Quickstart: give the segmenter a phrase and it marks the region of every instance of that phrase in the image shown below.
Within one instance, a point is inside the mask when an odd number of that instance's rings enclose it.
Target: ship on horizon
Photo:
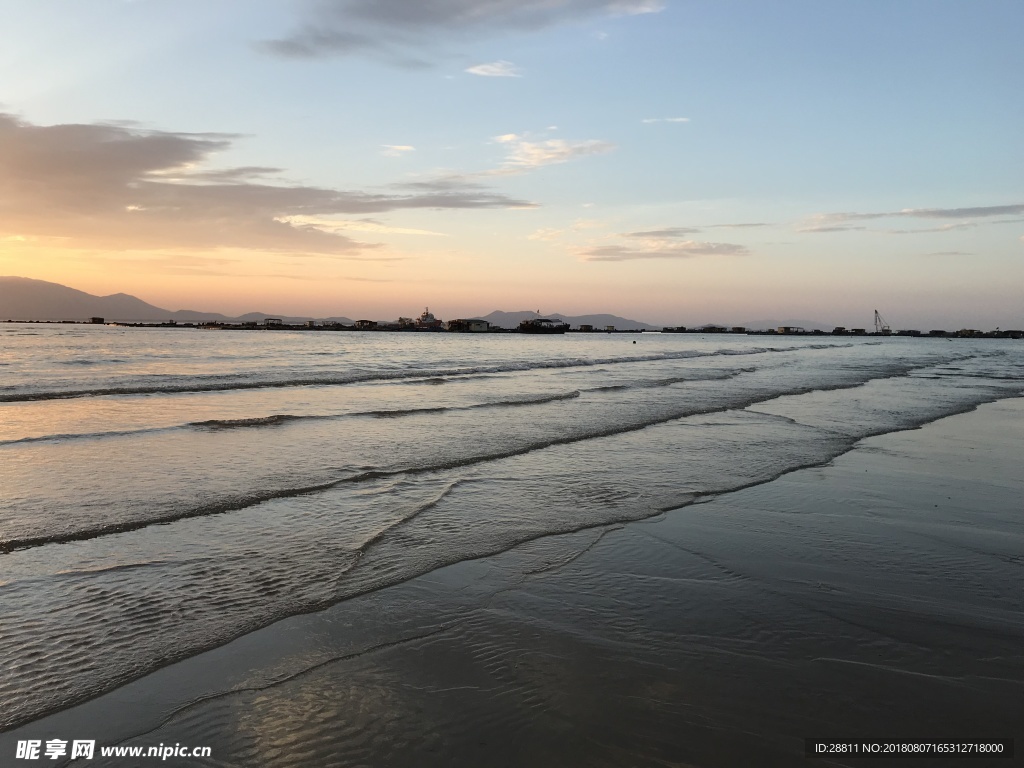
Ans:
[[[569,324],[561,321],[548,318],[534,318],[524,320],[520,323],[518,329],[520,333],[533,334],[565,334],[569,329]]]

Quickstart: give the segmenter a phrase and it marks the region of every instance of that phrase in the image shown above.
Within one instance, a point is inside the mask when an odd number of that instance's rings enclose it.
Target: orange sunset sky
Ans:
[[[392,318],[430,308],[443,318],[525,309],[571,314],[610,312],[657,324],[740,323],[765,318],[805,318],[842,325],[869,325],[876,307],[897,327],[1024,327],[1024,187],[1021,183],[1024,6],[1017,2],[788,3],[559,0],[425,2],[414,15],[398,0],[163,2],[157,0],[35,3],[2,1],[0,119],[0,273],[49,280],[97,294],[126,292],[168,309]]]

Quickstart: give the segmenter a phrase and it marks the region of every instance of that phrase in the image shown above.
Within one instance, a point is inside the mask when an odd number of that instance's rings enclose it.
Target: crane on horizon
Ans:
[[[880,314],[876,308],[874,311],[874,325],[876,334],[885,335],[889,335],[891,332],[891,327]]]

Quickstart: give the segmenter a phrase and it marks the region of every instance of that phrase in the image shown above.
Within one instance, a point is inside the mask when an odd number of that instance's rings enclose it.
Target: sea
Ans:
[[[636,569],[663,556],[634,542],[600,554],[607,541],[667,520],[677,528],[671,558],[701,555],[686,536],[722,537],[737,515],[712,512],[715,504],[840,464],[855,448],[899,433],[922,434],[963,414],[1019,403],[1024,391],[1024,341],[994,339],[603,333],[553,335],[214,330],[4,323],[0,334],[0,732],[20,728],[147,680],[149,676],[332,610],[355,633],[363,623],[388,624],[379,597],[447,573],[447,590],[467,587],[449,574],[477,573],[514,553],[546,551],[524,574],[568,568],[585,551],[592,572]],[[968,560],[946,559],[962,587],[956,605],[981,607],[1008,645],[1000,658],[1014,659],[1011,690],[1021,694],[1020,675],[1022,532],[1020,510],[982,518],[967,503],[952,521],[965,530],[984,531]],[[568,590],[559,599],[578,643],[588,643],[586,600],[615,594],[620,617],[645,600],[653,616],[674,610],[669,597],[698,577],[675,572],[619,589],[592,584],[590,597]],[[856,561],[858,527],[823,525],[803,555],[869,574],[884,560]],[[373,765],[381,754],[351,734],[330,743],[333,760],[289,756],[208,763],[212,765]],[[918,599],[915,610],[943,630],[907,642],[938,647],[953,668],[966,623]],[[897,581],[932,556],[927,544],[897,531],[870,544],[902,550],[883,567]],[[790,578],[763,551],[716,573],[716,585]],[[754,608],[731,630],[745,641],[791,649],[801,642],[799,630],[773,635]],[[632,624],[617,641],[649,649],[694,642],[676,628],[645,637],[643,621]],[[754,537],[764,542],[800,541],[795,512],[780,503],[779,520]],[[825,571],[798,579],[812,586],[818,618],[832,610]],[[681,695],[652,687],[643,693],[685,719]],[[722,605],[723,593],[706,593],[687,604],[694,616]],[[370,699],[314,727],[327,734]],[[770,514],[751,512],[742,533],[751,536]],[[884,657],[887,642],[872,635],[861,647]],[[609,764],[648,764],[639,759],[602,751]],[[588,691],[600,699],[602,673],[589,669]],[[554,602],[518,608],[522,615],[548,615]],[[527,705],[556,715],[560,708],[543,697]],[[462,748],[445,741],[432,744],[437,756]],[[192,706],[210,693],[196,690],[177,705]],[[699,687],[687,693],[686,707],[698,706]],[[950,533],[945,520],[928,535]],[[804,499],[805,521],[816,509]],[[913,674],[945,675],[941,667]],[[952,466],[972,457],[949,455]]]

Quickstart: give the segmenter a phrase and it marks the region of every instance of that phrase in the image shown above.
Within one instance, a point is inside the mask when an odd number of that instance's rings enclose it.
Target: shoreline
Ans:
[[[17,320],[9,319],[0,322],[11,324],[74,325],[156,329],[319,332],[396,333],[433,333],[478,335],[499,334],[547,335],[582,334],[590,335],[609,334],[667,334],[825,337],[882,338],[906,338],[933,339],[937,338],[1002,339],[1024,340],[1024,330],[998,330],[985,332],[977,329],[961,329],[956,331],[932,330],[926,333],[918,331],[868,332],[862,329],[836,329],[832,331],[796,329],[748,329],[744,327],[665,327],[661,329],[571,328],[561,331],[527,331],[494,327],[481,331],[454,330],[442,328],[386,327],[364,327],[334,323],[315,324],[315,320],[300,324],[267,323],[183,322],[144,322],[122,321],[98,322],[79,320]]]
[[[300,735],[318,755],[381,764],[505,764],[652,765],[681,760],[698,766],[802,764],[804,737],[938,736],[1009,738],[1023,717],[1020,600],[1009,588],[1019,563],[1021,482],[1012,471],[1023,447],[1024,399],[998,401],[909,430],[867,438],[825,467],[806,469],[640,521],[552,536],[477,560],[460,562],[312,614],[290,617],[211,651],[171,665],[86,703],[0,735],[0,750],[17,738],[77,733],[110,744],[158,727],[132,743],[212,740],[217,764],[260,765],[273,744]],[[313,698],[332,715],[317,726]],[[989,722],[986,733],[969,732],[976,722]],[[300,765],[285,754],[273,764]],[[963,581],[977,588],[968,598]]]

